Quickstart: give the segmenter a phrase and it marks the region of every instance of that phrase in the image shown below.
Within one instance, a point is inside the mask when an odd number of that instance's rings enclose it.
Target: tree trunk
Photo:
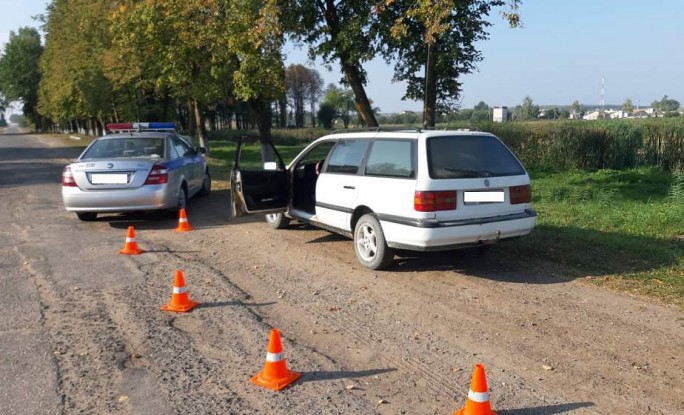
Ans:
[[[434,72],[437,52],[434,44],[427,44],[427,56],[425,68],[425,95],[424,102],[423,125],[424,128],[435,128],[435,123],[436,97],[437,96],[436,77]]]
[[[209,146],[204,133],[203,122],[199,104],[197,100],[193,100],[196,128],[197,137],[199,141],[200,146],[203,147],[207,150],[207,155],[209,152]]]
[[[279,107],[279,127],[282,128],[286,128],[287,126],[287,102],[285,98],[286,97],[284,97],[280,99],[278,103]]]
[[[354,94],[356,107],[365,126],[368,127],[379,127],[363,85],[363,78],[360,69],[361,63],[356,59],[352,59],[349,52],[345,49],[340,49],[337,53],[341,63],[342,69],[346,80]],[[324,12],[325,19],[330,31],[331,40],[334,44],[338,44],[338,36],[340,29],[340,23],[337,16],[335,0],[326,0],[325,5],[321,3],[321,7],[325,7]],[[337,46],[342,48],[345,46]]]
[[[316,122],[315,105],[315,101],[313,100],[311,100],[310,104],[311,116],[311,120],[312,128],[316,128]]]
[[[268,162],[275,161],[275,155],[272,150],[272,138],[271,129],[272,119],[271,108],[269,104],[264,102],[262,99],[254,99],[249,102],[250,107],[256,118],[261,146],[261,152],[262,162]]]
[[[351,64],[343,63],[342,66],[346,79],[355,96],[355,106],[365,127],[378,127],[378,124],[374,114],[369,100],[366,94],[361,75],[361,73],[358,68],[357,64]]]

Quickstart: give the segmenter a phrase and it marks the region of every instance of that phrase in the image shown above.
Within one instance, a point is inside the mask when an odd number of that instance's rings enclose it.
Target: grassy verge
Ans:
[[[534,205],[538,212],[538,226],[529,237],[515,243],[500,246],[501,250],[512,258],[543,259],[562,265],[560,273],[568,277],[585,277],[594,283],[625,291],[656,297],[684,307],[684,200],[677,191],[677,186],[672,174],[652,167],[623,171],[604,170],[593,172],[579,171],[549,174],[541,172],[532,172],[533,179]]]

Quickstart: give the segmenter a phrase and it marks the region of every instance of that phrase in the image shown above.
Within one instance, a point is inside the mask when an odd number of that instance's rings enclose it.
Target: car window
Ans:
[[[413,142],[406,140],[376,140],[372,144],[366,165],[365,174],[370,175],[401,177],[414,177],[415,172],[413,152]]]
[[[335,143],[334,141],[324,141],[312,148],[300,159],[299,164],[307,164],[313,162],[317,162],[326,158],[330,152]]]
[[[192,148],[184,141],[178,137],[173,137],[173,147],[180,158],[187,155],[191,152]]]
[[[468,135],[466,136],[454,136],[432,137],[427,140],[428,161],[430,176],[435,179],[468,178],[506,176],[520,175],[525,174],[524,168],[506,146],[495,137],[489,136]]]
[[[366,140],[340,140],[333,150],[327,167],[325,171],[329,173],[335,173],[356,174],[362,162],[369,142]]]
[[[135,157],[138,158],[161,158],[164,154],[164,138],[117,137],[118,138],[109,138],[96,140],[86,151],[81,157],[81,159],[105,159]]]

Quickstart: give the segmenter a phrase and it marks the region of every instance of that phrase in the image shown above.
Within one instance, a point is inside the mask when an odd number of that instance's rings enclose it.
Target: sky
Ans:
[[[463,76],[462,108],[471,108],[481,100],[491,106],[516,106],[528,95],[539,105],[569,105],[576,100],[586,105],[599,105],[603,77],[604,103],[620,105],[629,97],[635,106],[644,107],[666,95],[684,103],[684,0],[524,0],[520,10],[523,22],[523,28],[510,29],[495,9],[488,19],[494,24],[490,29],[490,39],[476,44],[484,59],[475,73]],[[380,59],[363,65],[369,75],[367,94],[383,114],[405,110],[421,111],[422,103],[402,100],[406,85],[392,82],[392,68]],[[0,46],[7,42],[10,31],[23,26],[40,26],[31,17],[44,12],[47,0],[0,0]],[[335,64],[329,73],[320,61],[308,62],[306,52],[288,44],[285,51],[287,57],[286,64],[299,63],[318,69],[326,83],[337,83],[342,77]]]

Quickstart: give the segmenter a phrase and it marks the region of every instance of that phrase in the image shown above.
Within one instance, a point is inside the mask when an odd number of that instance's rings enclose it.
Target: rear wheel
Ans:
[[[360,218],[355,227],[354,234],[354,247],[357,258],[364,267],[375,270],[382,269],[390,265],[394,257],[394,250],[388,247],[380,223],[374,215],[370,214],[366,214]]]
[[[79,220],[84,221],[94,221],[97,217],[97,213],[89,212],[80,212],[76,214]]]
[[[291,219],[287,217],[282,213],[275,213],[273,214],[269,214],[265,215],[266,221],[272,228],[277,229],[283,229],[288,227]]]

